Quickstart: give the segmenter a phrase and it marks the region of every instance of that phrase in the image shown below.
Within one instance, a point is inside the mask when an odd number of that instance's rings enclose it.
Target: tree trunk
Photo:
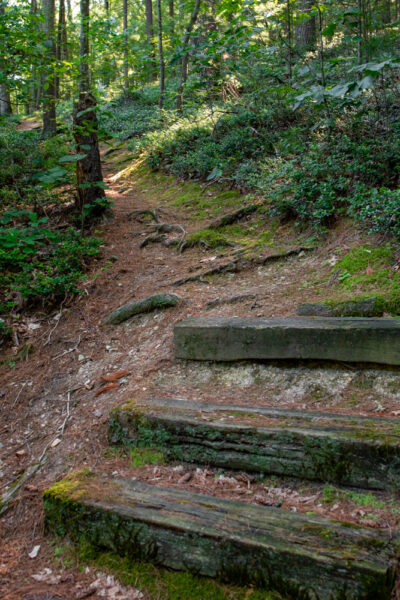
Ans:
[[[301,23],[297,24],[295,30],[295,36],[297,44],[303,49],[310,49],[314,47],[316,43],[316,20],[315,15],[310,15],[310,12],[314,4],[313,0],[302,0],[299,9],[302,14],[302,19]]]
[[[66,21],[65,0],[59,0],[59,13],[57,33],[57,38],[56,55],[57,63],[62,61],[67,60],[67,42]],[[60,77],[58,74],[55,79],[55,92],[56,98],[60,98]]]
[[[124,90],[127,91],[129,87],[128,64],[128,0],[123,0],[123,24],[124,46],[124,57],[123,61],[124,81]]]
[[[104,0],[104,8],[107,13],[108,13],[109,9],[109,2],[108,0]]]
[[[0,83],[0,115],[2,116],[12,114],[12,110],[9,91],[8,90],[6,84],[2,83]]]
[[[7,87],[6,83],[2,82],[0,85],[0,115],[4,116],[12,113],[12,109],[11,104],[9,91]],[[4,15],[5,11],[5,7],[6,3],[5,0],[0,0],[0,15]],[[5,66],[5,59],[0,54],[0,75],[3,70]]]
[[[89,67],[88,61],[89,57],[89,0],[80,0],[81,19],[80,38],[80,76],[79,87],[80,93],[84,92],[88,92],[90,88]]]
[[[108,216],[112,214],[105,196],[97,134],[98,126],[96,110],[97,103],[95,98],[91,93],[89,89],[90,84],[88,59],[89,53],[89,27],[90,21],[89,0],[81,0],[80,4],[81,8],[80,62],[80,80],[79,84],[80,90],[79,99],[74,108],[74,136],[78,153],[86,156],[76,163],[77,195],[75,205],[81,216],[82,227],[87,220],[92,224],[100,220],[104,216]]]
[[[182,59],[181,70],[181,74],[180,81],[177,93],[176,102],[176,107],[178,111],[182,112],[183,96],[183,89],[187,78],[188,70],[189,52],[187,47],[189,43],[191,34],[195,24],[200,10],[201,0],[196,0],[195,5],[192,12],[190,20],[186,29],[185,35],[183,41],[183,46],[185,53]]]
[[[170,35],[173,36],[175,31],[175,24],[174,19],[175,15],[174,6],[174,0],[169,0],[169,16],[170,24],[169,22]]]
[[[57,127],[56,122],[55,83],[54,63],[56,56],[54,38],[55,10],[55,0],[42,0],[42,11],[44,16],[43,31],[47,50],[46,55],[44,69],[44,78],[43,115],[43,123],[42,138],[50,137],[55,135]]]
[[[156,75],[155,66],[155,53],[153,40],[154,40],[153,10],[152,0],[145,0],[145,6],[146,28],[147,42],[148,42],[150,58],[150,65],[149,80],[153,81]]]
[[[162,26],[161,0],[157,0],[157,10],[158,38],[159,60],[160,87],[159,106],[161,110],[163,107],[164,100],[165,80],[165,67],[163,51]]]

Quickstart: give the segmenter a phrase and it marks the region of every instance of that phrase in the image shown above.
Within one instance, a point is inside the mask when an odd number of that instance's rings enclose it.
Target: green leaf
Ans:
[[[337,29],[337,24],[335,23],[330,23],[327,27],[322,30],[321,35],[327,37],[332,37],[335,33]]]
[[[80,160],[81,160],[87,156],[87,154],[77,154],[73,155],[66,155],[60,158],[58,162],[63,164],[64,163],[72,163],[77,162]]]

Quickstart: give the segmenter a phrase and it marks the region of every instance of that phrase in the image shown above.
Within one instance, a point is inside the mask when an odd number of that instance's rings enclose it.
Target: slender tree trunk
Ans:
[[[123,24],[124,46],[124,57],[123,61],[124,81],[124,90],[127,91],[129,87],[128,64],[128,0],[123,0]]]
[[[150,63],[149,80],[153,81],[156,75],[155,66],[154,34],[153,9],[152,0],[145,0],[145,7],[146,29],[147,40],[148,44],[150,57]]]
[[[104,8],[107,13],[108,13],[109,9],[109,2],[108,0],[104,0]]]
[[[58,63],[67,59],[67,42],[66,21],[65,0],[59,0],[59,11],[58,22],[57,35],[56,58]],[[60,98],[60,77],[58,74],[55,79],[55,92],[56,98]]]
[[[361,65],[363,61],[363,49],[362,45],[363,31],[362,25],[363,5],[363,0],[357,0],[358,15],[357,20],[358,35],[357,50],[357,56],[358,64]],[[359,76],[361,79],[361,74]]]
[[[12,113],[12,109],[9,91],[6,84],[3,81],[0,85],[0,115],[5,116],[3,115],[8,115]],[[5,0],[0,0],[0,15],[4,15],[5,11],[5,6],[6,4]],[[0,55],[0,75],[3,70],[5,66],[5,58]]]
[[[192,31],[196,23],[198,16],[201,4],[201,0],[196,0],[195,5],[192,12],[190,20],[187,26],[183,41],[184,54],[182,59],[180,83],[179,83],[176,100],[176,107],[178,111],[182,112],[183,98],[183,90],[187,77],[188,72],[189,52],[188,47]]]
[[[46,61],[44,75],[44,84],[43,89],[44,93],[43,100],[43,125],[42,136],[46,138],[55,135],[57,127],[56,122],[55,84],[55,76],[54,63],[56,55],[54,39],[55,19],[55,0],[42,0],[42,10],[44,17],[43,31],[47,50],[46,55]]]
[[[34,65],[30,68],[31,74],[30,88],[29,109],[29,114],[33,112],[37,107],[36,97],[37,89],[37,79],[38,75],[36,66]],[[31,0],[31,15],[34,16],[37,14],[37,0]]]
[[[170,35],[173,36],[175,32],[175,15],[174,4],[174,0],[169,0],[169,5],[168,3],[169,11],[169,27]]]
[[[89,20],[90,16],[89,9],[89,0],[80,0],[81,19],[80,36],[80,66],[79,73],[80,77],[79,82],[79,88],[80,92],[88,92],[90,89],[89,64]]]
[[[163,38],[162,21],[161,0],[157,0],[157,13],[158,35],[159,63],[160,87],[159,106],[162,110],[164,101],[165,79],[165,67],[163,49]]]
[[[304,49],[310,49],[314,47],[316,43],[316,22],[315,15],[309,15],[315,2],[312,0],[302,0],[299,9],[303,16],[301,23],[297,24],[295,30],[295,36],[297,44]],[[304,17],[305,14],[310,16]]]
[[[89,52],[89,29],[90,23],[89,0],[80,0],[81,16],[80,51],[80,66],[79,99],[74,108],[74,135],[78,153],[86,156],[76,163],[77,195],[75,205],[81,216],[82,228],[86,221],[92,224],[100,220],[105,216],[112,214],[105,196],[97,133],[98,126],[96,110],[96,99],[90,91],[90,77],[88,60]]]
[[[287,24],[287,35],[288,57],[288,66],[289,80],[293,79],[292,78],[292,63],[293,55],[292,57],[293,52],[292,43],[292,18],[291,11],[290,0],[286,0],[286,8],[287,16],[286,14]]]

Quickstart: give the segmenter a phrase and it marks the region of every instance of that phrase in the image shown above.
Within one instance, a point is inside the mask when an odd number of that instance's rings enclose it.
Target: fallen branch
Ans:
[[[221,264],[195,275],[180,279],[168,285],[178,286],[195,281],[202,281],[204,277],[227,272],[237,272],[249,266],[264,265],[269,262],[273,262],[279,260],[308,251],[314,250],[313,247],[300,246],[280,253],[271,254],[263,257],[257,257],[248,259],[240,257],[234,259],[229,262]]]

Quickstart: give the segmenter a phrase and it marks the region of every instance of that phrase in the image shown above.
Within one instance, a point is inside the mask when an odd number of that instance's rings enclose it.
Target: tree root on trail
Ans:
[[[158,209],[153,210],[149,209],[144,209],[142,210],[136,210],[128,214],[127,217],[129,219],[136,219],[141,216],[150,216],[156,223],[160,223],[160,219],[158,213]]]
[[[204,277],[217,274],[229,272],[237,272],[251,266],[262,265],[295,255],[305,252],[314,250],[314,247],[302,246],[290,249],[284,252],[271,254],[261,257],[250,258],[248,259],[240,257],[234,259],[226,263],[220,264],[198,274],[177,280],[171,284],[165,284],[170,285],[179,286],[190,282],[199,281],[205,282]]]
[[[223,304],[234,304],[245,300],[252,299],[256,299],[258,294],[250,293],[244,293],[246,294],[241,294],[229,297],[221,298],[217,298],[207,301],[205,305],[206,308],[209,309],[219,306]]]

